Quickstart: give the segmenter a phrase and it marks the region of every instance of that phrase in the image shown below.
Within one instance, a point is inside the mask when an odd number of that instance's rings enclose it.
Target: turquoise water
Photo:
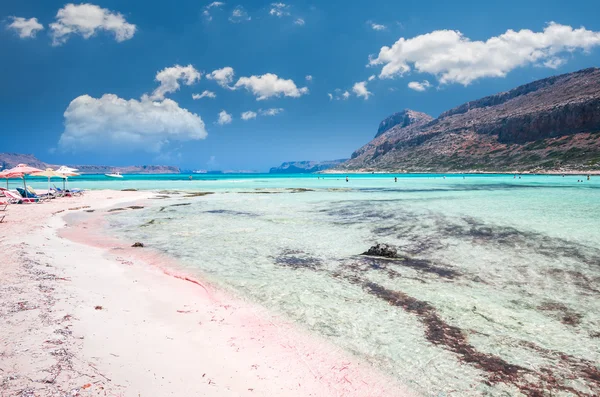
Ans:
[[[141,241],[178,259],[187,270],[242,298],[264,306],[390,374],[423,396],[506,396],[521,395],[592,396],[600,394],[600,176],[580,183],[581,176],[524,176],[520,179],[507,175],[464,176],[400,175],[397,183],[391,175],[351,175],[347,183],[344,175],[287,175],[195,175],[193,182],[179,176],[137,176],[116,182],[92,176],[72,181],[73,186],[88,188],[134,188],[161,191],[146,209],[112,213],[109,218],[111,232],[131,241]],[[397,247],[401,260],[370,258],[359,255],[377,242]],[[185,197],[190,190],[214,193],[199,197]]]

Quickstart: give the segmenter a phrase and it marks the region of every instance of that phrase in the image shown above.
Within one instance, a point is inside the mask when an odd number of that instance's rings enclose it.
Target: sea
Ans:
[[[600,396],[600,176],[519,175],[365,174],[333,175],[205,174],[179,175],[125,175],[122,181],[94,175],[69,179],[69,186],[87,189],[135,189],[156,191],[158,197],[142,210],[116,212],[107,217],[109,232],[132,241],[139,241],[176,259],[185,270],[241,298],[264,307],[367,362],[424,396]],[[378,243],[397,249],[396,259],[361,255]],[[33,186],[43,190],[48,182],[35,179]]]

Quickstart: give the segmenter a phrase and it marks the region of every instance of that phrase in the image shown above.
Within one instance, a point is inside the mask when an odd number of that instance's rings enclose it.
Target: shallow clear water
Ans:
[[[215,192],[201,197],[186,197],[181,193],[165,192],[146,209],[109,215],[111,229],[128,240],[142,241],[179,259],[188,270],[237,295],[271,309],[379,367],[423,395],[489,396],[532,395],[539,389],[550,395],[598,395],[600,391],[600,225],[600,176],[579,184],[581,177],[527,176],[517,180],[510,176],[402,176],[395,183],[392,176],[352,176],[347,184],[342,176],[327,176],[325,180],[313,176],[220,178],[212,180],[126,180],[127,187]],[[402,260],[368,259],[359,255],[377,242],[397,246]],[[89,187],[94,181],[81,181],[80,185]]]

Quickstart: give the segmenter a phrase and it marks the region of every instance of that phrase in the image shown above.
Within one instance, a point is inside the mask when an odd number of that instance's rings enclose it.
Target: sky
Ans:
[[[352,152],[372,139],[382,118],[406,108],[436,116],[454,106],[546,77],[600,65],[600,1],[446,1],[335,0],[321,1],[212,1],[96,0],[90,3],[69,3],[51,0],[21,0],[0,2],[0,152],[31,153],[48,163],[126,165],[160,164],[192,169],[246,170],[264,171],[285,161],[347,159]]]

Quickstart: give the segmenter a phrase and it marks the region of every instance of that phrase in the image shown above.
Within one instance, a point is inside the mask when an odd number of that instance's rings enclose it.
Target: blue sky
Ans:
[[[76,164],[169,164],[195,169],[249,169],[263,171],[284,161],[345,158],[373,137],[380,121],[392,113],[408,107],[435,116],[451,107],[537,79],[600,65],[600,3],[593,1],[528,1],[478,2],[379,1],[246,1],[215,3],[208,1],[95,1],[84,5],[47,0],[0,3],[1,80],[0,110],[1,151],[31,153],[48,162]],[[192,99],[206,91],[213,93],[200,99]]]

